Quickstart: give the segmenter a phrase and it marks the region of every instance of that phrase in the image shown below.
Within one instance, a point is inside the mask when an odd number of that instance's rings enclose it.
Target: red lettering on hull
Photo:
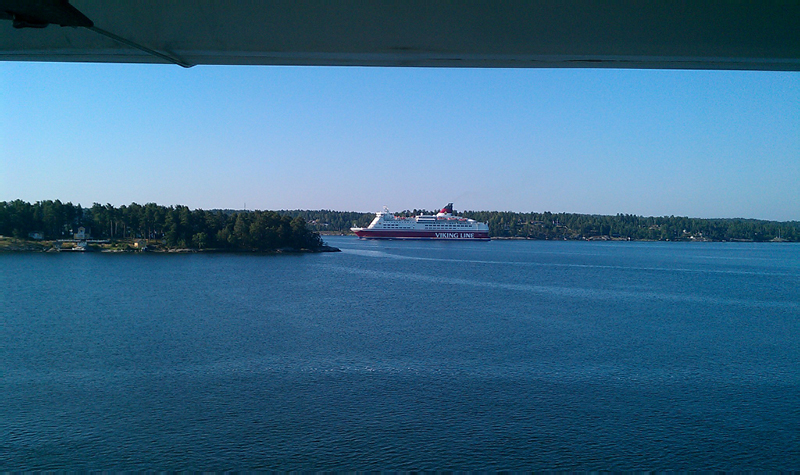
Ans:
[[[385,230],[363,229],[354,232],[358,237],[364,239],[390,239],[445,240],[473,240],[488,241],[490,238],[487,231],[456,231],[452,232],[442,231],[407,231]]]

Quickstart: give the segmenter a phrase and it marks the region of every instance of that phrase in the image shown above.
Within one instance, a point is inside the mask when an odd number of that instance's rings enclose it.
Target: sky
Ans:
[[[800,219],[800,73],[781,72],[573,69],[473,69],[257,66],[199,66],[189,69],[166,65],[0,62],[0,201],[59,199],[81,205],[147,203],[209,209],[326,209],[344,211],[435,209],[454,201],[456,210],[486,210],[722,218],[742,217],[784,221]]]

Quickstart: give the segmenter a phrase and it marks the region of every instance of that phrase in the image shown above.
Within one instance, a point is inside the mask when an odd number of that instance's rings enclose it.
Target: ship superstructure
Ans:
[[[489,230],[487,224],[470,219],[453,215],[453,204],[449,203],[435,215],[426,215],[422,214],[411,217],[396,216],[388,211],[386,207],[378,213],[367,228],[350,228],[358,237],[364,239],[414,239],[437,240],[474,240],[489,241]]]

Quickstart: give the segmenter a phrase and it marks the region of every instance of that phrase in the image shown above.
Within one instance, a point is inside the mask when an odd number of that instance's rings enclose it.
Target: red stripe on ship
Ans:
[[[408,231],[386,230],[363,229],[354,232],[359,238],[372,239],[426,239],[449,240],[489,240],[488,231]]]

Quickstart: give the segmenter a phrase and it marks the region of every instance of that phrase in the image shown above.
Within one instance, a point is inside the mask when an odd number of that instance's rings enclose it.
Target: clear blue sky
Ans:
[[[456,210],[495,210],[754,218],[800,221],[800,73],[570,69],[447,69],[200,66],[188,70],[168,65],[73,64],[1,62],[0,67],[0,200],[59,199],[85,205],[142,203],[185,204],[192,208],[321,209],[363,211],[437,208],[453,200]]]

